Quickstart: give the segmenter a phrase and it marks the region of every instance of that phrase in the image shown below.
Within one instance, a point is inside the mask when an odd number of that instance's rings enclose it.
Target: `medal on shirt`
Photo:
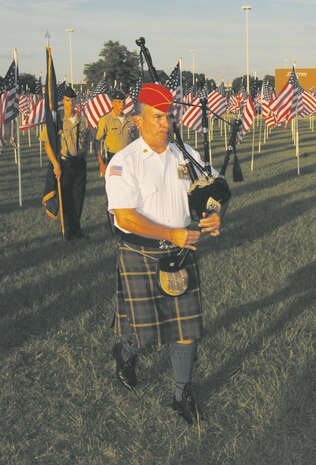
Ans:
[[[187,166],[184,164],[179,164],[178,169],[178,178],[182,180],[190,180],[190,178]]]

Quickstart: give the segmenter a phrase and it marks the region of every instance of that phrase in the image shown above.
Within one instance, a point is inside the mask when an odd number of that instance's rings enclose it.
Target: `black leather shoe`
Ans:
[[[185,419],[187,423],[191,425],[195,422],[205,418],[204,414],[201,414],[196,404],[191,391],[191,386],[188,382],[185,386],[182,393],[182,399],[178,402],[174,396],[174,398],[172,403],[172,407],[174,411],[175,411]]]
[[[137,380],[135,371],[136,367],[137,355],[133,356],[133,357],[126,361],[122,358],[122,343],[116,343],[113,348],[113,356],[116,362],[116,374],[117,378],[121,384],[129,390],[133,390],[137,384]]]

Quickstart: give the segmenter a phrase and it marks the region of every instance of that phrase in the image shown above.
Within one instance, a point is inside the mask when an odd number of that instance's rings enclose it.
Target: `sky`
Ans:
[[[249,0],[249,3],[236,0],[117,0],[0,0],[0,75],[4,76],[12,61],[14,47],[18,52],[20,73],[28,73],[45,78],[46,73],[45,50],[46,41],[45,34],[49,32],[57,80],[70,79],[70,38],[71,42],[74,83],[84,82],[84,65],[97,61],[104,43],[110,40],[118,41],[132,51],[140,51],[134,40],[144,36],[156,70],[163,69],[168,75],[182,57],[182,69],[193,71],[193,64],[195,73],[202,73],[220,83],[222,79],[227,83],[236,77],[246,74],[246,12],[241,9],[244,4],[253,7],[248,13],[249,73],[262,79],[266,74],[274,75],[275,68],[291,67],[294,62],[298,68],[316,68],[315,34],[316,0]],[[73,33],[65,32],[68,28],[74,29]]]

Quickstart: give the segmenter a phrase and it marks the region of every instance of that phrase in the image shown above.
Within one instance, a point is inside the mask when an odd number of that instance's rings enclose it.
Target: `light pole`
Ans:
[[[73,74],[72,57],[72,50],[71,33],[75,31],[71,28],[68,28],[64,31],[69,33],[69,44],[70,62],[70,69],[71,85],[73,89]]]
[[[242,6],[242,10],[246,11],[246,65],[247,83],[247,93],[249,94],[250,89],[249,76],[249,49],[248,30],[248,11],[251,10],[252,7],[248,5],[244,6]]]
[[[192,65],[193,81],[193,86],[195,83],[195,54],[196,50],[194,49],[189,50],[192,52]]]

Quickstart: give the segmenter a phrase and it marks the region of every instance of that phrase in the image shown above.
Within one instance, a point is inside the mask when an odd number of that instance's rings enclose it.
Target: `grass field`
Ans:
[[[170,408],[173,392],[173,376],[166,349],[148,351],[140,360],[138,374],[140,386],[136,394],[122,391],[115,378],[111,351],[114,340],[111,327],[114,304],[115,245],[106,224],[104,190],[94,157],[89,156],[87,190],[82,225],[90,240],[64,244],[60,239],[58,224],[45,216],[41,203],[47,164],[46,158],[39,167],[39,150],[34,131],[29,149],[26,136],[21,136],[23,207],[19,208],[17,171],[12,150],[8,148],[0,157],[1,191],[0,203],[1,215],[1,318],[0,465],[7,465],[190,465],[313,465],[315,458],[315,375],[313,340],[316,291],[316,136],[309,129],[308,121],[300,121],[301,175],[297,176],[295,151],[289,129],[279,128],[274,130],[259,155],[255,154],[254,171],[250,170],[252,137],[248,134],[237,150],[246,181],[236,184],[231,183],[231,164],[226,172],[233,194],[220,238],[204,241],[199,249],[206,333],[199,347],[199,356],[194,375],[194,391],[196,397],[209,416],[207,421],[190,428]],[[216,126],[212,146],[214,167],[220,169],[225,153],[223,141]]]

